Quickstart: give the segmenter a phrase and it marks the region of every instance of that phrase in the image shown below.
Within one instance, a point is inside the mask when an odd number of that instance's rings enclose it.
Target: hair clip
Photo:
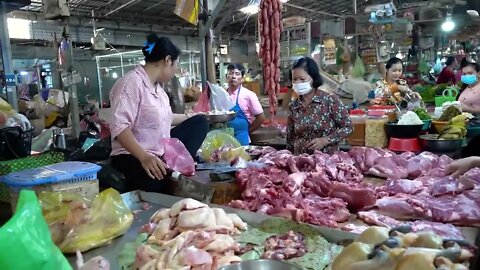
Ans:
[[[149,43],[146,41],[144,45],[145,48],[146,46],[145,51],[149,53],[147,54],[151,54],[156,43],[157,42]]]

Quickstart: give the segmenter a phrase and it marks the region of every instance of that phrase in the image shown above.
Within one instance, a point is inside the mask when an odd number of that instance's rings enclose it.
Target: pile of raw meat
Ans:
[[[149,223],[142,227],[141,231],[150,234],[146,244],[139,247],[136,252],[136,258],[133,269],[152,270],[177,269],[206,270],[215,269],[242,260],[233,254],[240,248],[233,238],[243,230],[247,230],[247,225],[235,214],[227,214],[220,208],[210,208],[205,204],[192,199],[185,199],[176,203],[169,209],[161,209],[152,216]]]
[[[458,238],[462,234],[453,226],[445,223],[466,226],[480,226],[480,169],[472,169],[459,180],[444,176],[444,169],[453,160],[448,157],[425,152],[421,154],[406,153],[399,155],[386,150],[361,147],[355,147],[349,153],[343,152],[330,156],[319,152],[312,155],[295,156],[285,150],[265,154],[258,160],[266,166],[249,167],[238,172],[237,181],[242,189],[242,200],[235,200],[229,203],[231,207],[254,211],[265,214],[285,217],[296,221],[341,229],[350,217],[350,212],[355,213],[368,224],[394,227],[401,223],[397,220],[418,220],[411,224],[414,231],[433,230],[443,236]],[[387,179],[383,185],[377,186],[363,182],[364,174]],[[343,228],[349,230],[360,230],[349,225]]]

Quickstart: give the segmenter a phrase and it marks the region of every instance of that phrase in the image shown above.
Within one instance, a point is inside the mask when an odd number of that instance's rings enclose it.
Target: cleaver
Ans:
[[[206,184],[201,183],[195,180],[185,176],[177,172],[172,171],[167,173],[170,174],[171,172],[171,177],[172,181],[177,182],[177,185],[173,193],[174,197],[175,196],[186,198],[190,198],[206,203],[211,203],[215,190],[210,186]]]

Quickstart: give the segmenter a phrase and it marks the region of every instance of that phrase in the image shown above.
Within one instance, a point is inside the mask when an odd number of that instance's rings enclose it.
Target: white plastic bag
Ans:
[[[214,110],[218,111],[229,110],[235,106],[236,102],[235,100],[232,100],[229,94],[225,89],[220,86],[216,84],[212,84],[208,83],[208,86],[210,90],[210,106],[211,104],[210,110]]]

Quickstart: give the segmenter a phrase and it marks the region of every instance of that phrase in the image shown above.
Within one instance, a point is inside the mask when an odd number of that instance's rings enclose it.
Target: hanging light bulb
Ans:
[[[450,14],[448,14],[446,18],[441,27],[444,32],[448,32],[452,31],[455,27],[455,23],[453,22]]]

